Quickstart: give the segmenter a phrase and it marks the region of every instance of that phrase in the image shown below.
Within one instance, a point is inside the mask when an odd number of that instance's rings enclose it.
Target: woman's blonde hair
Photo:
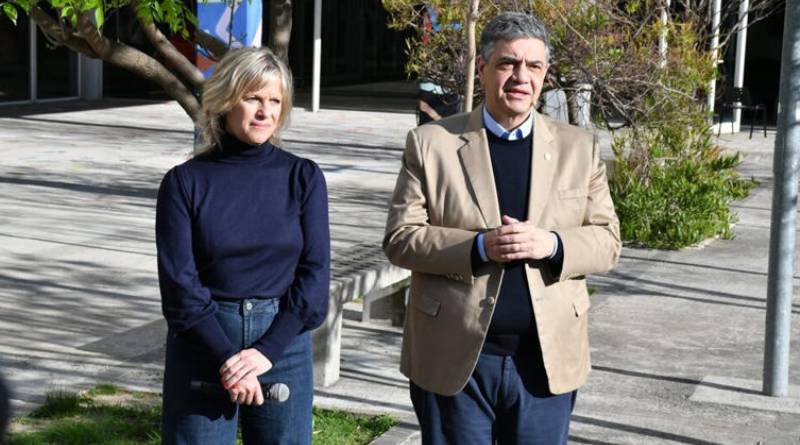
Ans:
[[[201,113],[198,121],[199,137],[195,155],[203,154],[219,145],[222,136],[225,132],[224,124],[226,115],[246,94],[261,89],[270,81],[279,80],[281,84],[281,112],[276,129],[270,139],[274,146],[280,144],[280,132],[288,125],[289,117],[292,108],[293,86],[291,71],[269,48],[240,48],[230,50],[217,64],[211,77],[204,83],[202,96]]]

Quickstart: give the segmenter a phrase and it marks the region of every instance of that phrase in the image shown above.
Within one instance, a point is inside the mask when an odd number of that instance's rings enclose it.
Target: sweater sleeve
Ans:
[[[170,329],[185,336],[205,347],[216,362],[220,365],[239,350],[230,341],[214,315],[217,309],[216,303],[212,299],[209,291],[200,281],[192,247],[192,220],[191,201],[176,167],[166,174],[159,189],[156,208],[156,236],[158,273],[162,302],[162,310]]]
[[[280,309],[269,329],[253,346],[275,364],[281,357],[285,349],[295,336],[302,332],[316,328],[322,323],[328,313],[330,276],[330,235],[329,230],[327,188],[323,174],[319,167],[311,161],[304,160],[300,177],[302,192],[300,210],[300,222],[303,239],[303,246],[299,260],[295,270],[293,282],[281,300]]]

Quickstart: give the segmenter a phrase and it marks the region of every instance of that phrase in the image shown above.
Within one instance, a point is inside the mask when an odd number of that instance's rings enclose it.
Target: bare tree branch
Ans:
[[[137,14],[137,19],[145,35],[158,52],[165,60],[167,66],[188,82],[196,89],[201,89],[205,79],[199,69],[194,65],[181,53],[177,50],[174,46],[163,34],[152,21],[147,22],[141,16]],[[133,7],[136,8],[135,2]]]
[[[131,72],[160,85],[169,95],[175,99],[193,120],[197,120],[200,108],[198,100],[178,78],[155,59],[139,50],[120,42],[111,41],[103,36],[86,15],[79,15],[77,20],[78,30],[101,59]]]
[[[65,31],[59,23],[37,5],[32,5],[30,13],[31,19],[37,24],[44,34],[73,50],[93,58],[99,58],[97,54],[85,40],[70,33]]]
[[[464,104],[464,111],[468,112],[473,110],[473,101],[476,61],[476,38],[475,33],[476,23],[478,19],[478,11],[480,0],[472,0],[471,5],[466,17],[467,27],[467,33],[468,47],[466,56],[467,60],[465,75]]]
[[[228,50],[229,48],[226,43],[218,39],[212,35],[198,28],[194,32],[194,36],[196,43],[205,49],[211,56],[212,60],[218,60],[222,58]]]

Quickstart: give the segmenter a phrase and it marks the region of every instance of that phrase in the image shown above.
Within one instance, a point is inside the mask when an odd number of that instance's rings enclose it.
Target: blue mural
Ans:
[[[261,46],[262,32],[262,0],[210,0],[197,3],[198,27],[233,48],[246,47],[256,47]],[[197,65],[207,79],[213,71],[214,62],[203,48],[197,47]]]

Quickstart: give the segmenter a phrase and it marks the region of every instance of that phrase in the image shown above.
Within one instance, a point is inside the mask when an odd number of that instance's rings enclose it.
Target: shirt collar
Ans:
[[[533,112],[531,112],[526,120],[520,125],[511,131],[507,130],[493,118],[484,104],[482,112],[484,125],[488,131],[489,131],[499,138],[511,141],[523,139],[527,137],[531,134],[533,127]]]

